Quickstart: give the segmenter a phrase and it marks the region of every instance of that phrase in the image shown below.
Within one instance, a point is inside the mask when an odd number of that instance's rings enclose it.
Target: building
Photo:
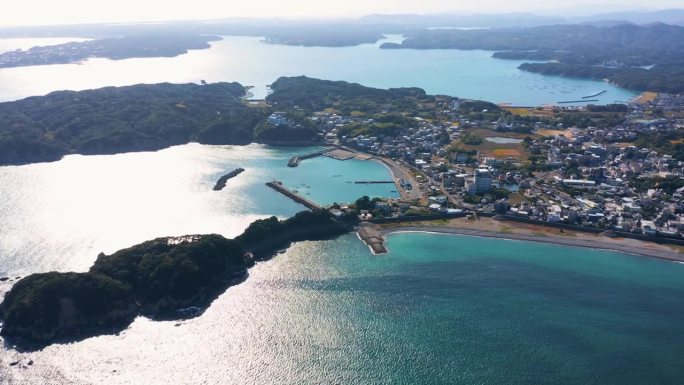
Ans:
[[[269,116],[267,120],[268,123],[274,126],[284,126],[288,125],[288,121],[284,113],[279,112],[275,112]]]
[[[472,181],[468,181],[468,194],[482,194],[491,191],[493,178],[489,170],[485,169],[476,169]]]

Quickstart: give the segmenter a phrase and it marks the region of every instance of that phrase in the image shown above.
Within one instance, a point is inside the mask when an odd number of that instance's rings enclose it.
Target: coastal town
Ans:
[[[603,106],[521,108],[454,99],[445,100],[436,107],[436,119],[426,119],[405,114],[411,121],[391,130],[376,130],[378,115],[371,118],[362,114],[346,115],[333,110],[316,111],[309,118],[318,126],[318,135],[325,143],[335,146],[336,159],[348,159],[359,153],[379,160],[392,171],[401,198],[376,198],[360,212],[361,220],[379,222],[420,218],[478,216],[496,216],[523,222],[594,232],[608,231],[643,239],[653,238],[681,240],[684,229],[684,159],[682,155],[684,132],[684,95],[645,93],[628,103]],[[287,113],[276,112],[268,119],[275,124],[288,124]],[[333,209],[338,216],[355,205],[351,203]]]

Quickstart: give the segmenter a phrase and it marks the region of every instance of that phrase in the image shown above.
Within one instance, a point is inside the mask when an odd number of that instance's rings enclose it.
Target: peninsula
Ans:
[[[57,45],[33,47],[27,50],[18,50],[0,53],[0,68],[7,68],[27,66],[76,63],[92,58],[101,58],[115,60],[134,58],[173,57],[188,53],[189,50],[210,49],[210,42],[222,39],[216,36],[190,35],[178,35],[145,34],[113,38],[107,38],[77,42],[71,42]]]
[[[271,140],[288,143],[293,136],[298,143],[317,141],[316,133],[306,126],[292,127],[261,126],[260,131],[255,133],[255,127],[267,118],[272,111],[269,107],[253,106],[245,102],[246,88],[239,83],[191,84],[173,84],[164,83],[149,85],[143,84],[124,87],[112,87],[83,91],[61,91],[38,97],[33,97],[14,102],[0,103],[0,160],[0,164],[19,164],[58,160],[68,154],[110,154],[126,152],[159,150],[171,146],[189,143],[245,145],[255,141],[267,143]]]
[[[379,124],[388,129],[397,128],[397,118],[405,124],[409,121],[398,114],[419,109],[428,112],[429,108],[420,106],[422,102],[429,103],[435,99],[419,88],[406,88],[382,90],[344,82],[333,82],[301,77],[283,77],[273,83],[265,104],[256,105],[245,102],[246,88],[238,83],[190,84],[144,84],[122,87],[112,87],[83,91],[62,91],[12,102],[0,103],[0,165],[55,161],[68,154],[109,154],[139,151],[151,151],[191,142],[226,145],[245,145],[253,142],[282,145],[305,145],[322,143],[319,128],[308,113],[330,106],[335,106],[345,112],[357,109],[379,114],[391,105],[392,115],[379,118]]]
[[[219,235],[197,235],[155,239],[109,255],[101,254],[87,273],[61,273],[55,272],[31,275],[18,281],[6,295],[0,306],[0,313],[4,322],[1,335],[30,344],[49,344],[59,339],[78,339],[104,331],[122,330],[137,316],[142,315],[154,319],[181,319],[199,312],[186,312],[188,308],[199,309],[209,304],[226,288],[245,279],[249,268],[258,260],[268,258],[276,251],[296,241],[324,239],[348,232],[351,228],[348,224],[334,220],[326,210],[300,212],[290,219],[280,221],[274,217],[253,222],[241,235],[233,239],[227,239]]]

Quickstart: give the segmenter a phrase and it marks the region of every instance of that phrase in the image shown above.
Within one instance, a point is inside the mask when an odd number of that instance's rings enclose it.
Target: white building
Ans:
[[[471,194],[480,194],[485,193],[490,191],[492,187],[492,183],[493,179],[491,173],[486,169],[476,169],[474,177],[468,184],[468,192]]]

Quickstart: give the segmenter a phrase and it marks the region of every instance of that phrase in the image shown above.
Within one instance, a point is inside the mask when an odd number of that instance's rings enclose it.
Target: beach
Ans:
[[[569,246],[616,251],[630,254],[680,262],[684,262],[684,253],[681,247],[623,238],[611,238],[607,236],[553,228],[543,226],[496,220],[489,218],[483,218],[475,220],[469,220],[465,218],[420,222],[409,222],[397,224],[378,225],[376,232],[382,236],[386,236],[393,233],[408,232],[426,232],[514,240],[548,243]]]

